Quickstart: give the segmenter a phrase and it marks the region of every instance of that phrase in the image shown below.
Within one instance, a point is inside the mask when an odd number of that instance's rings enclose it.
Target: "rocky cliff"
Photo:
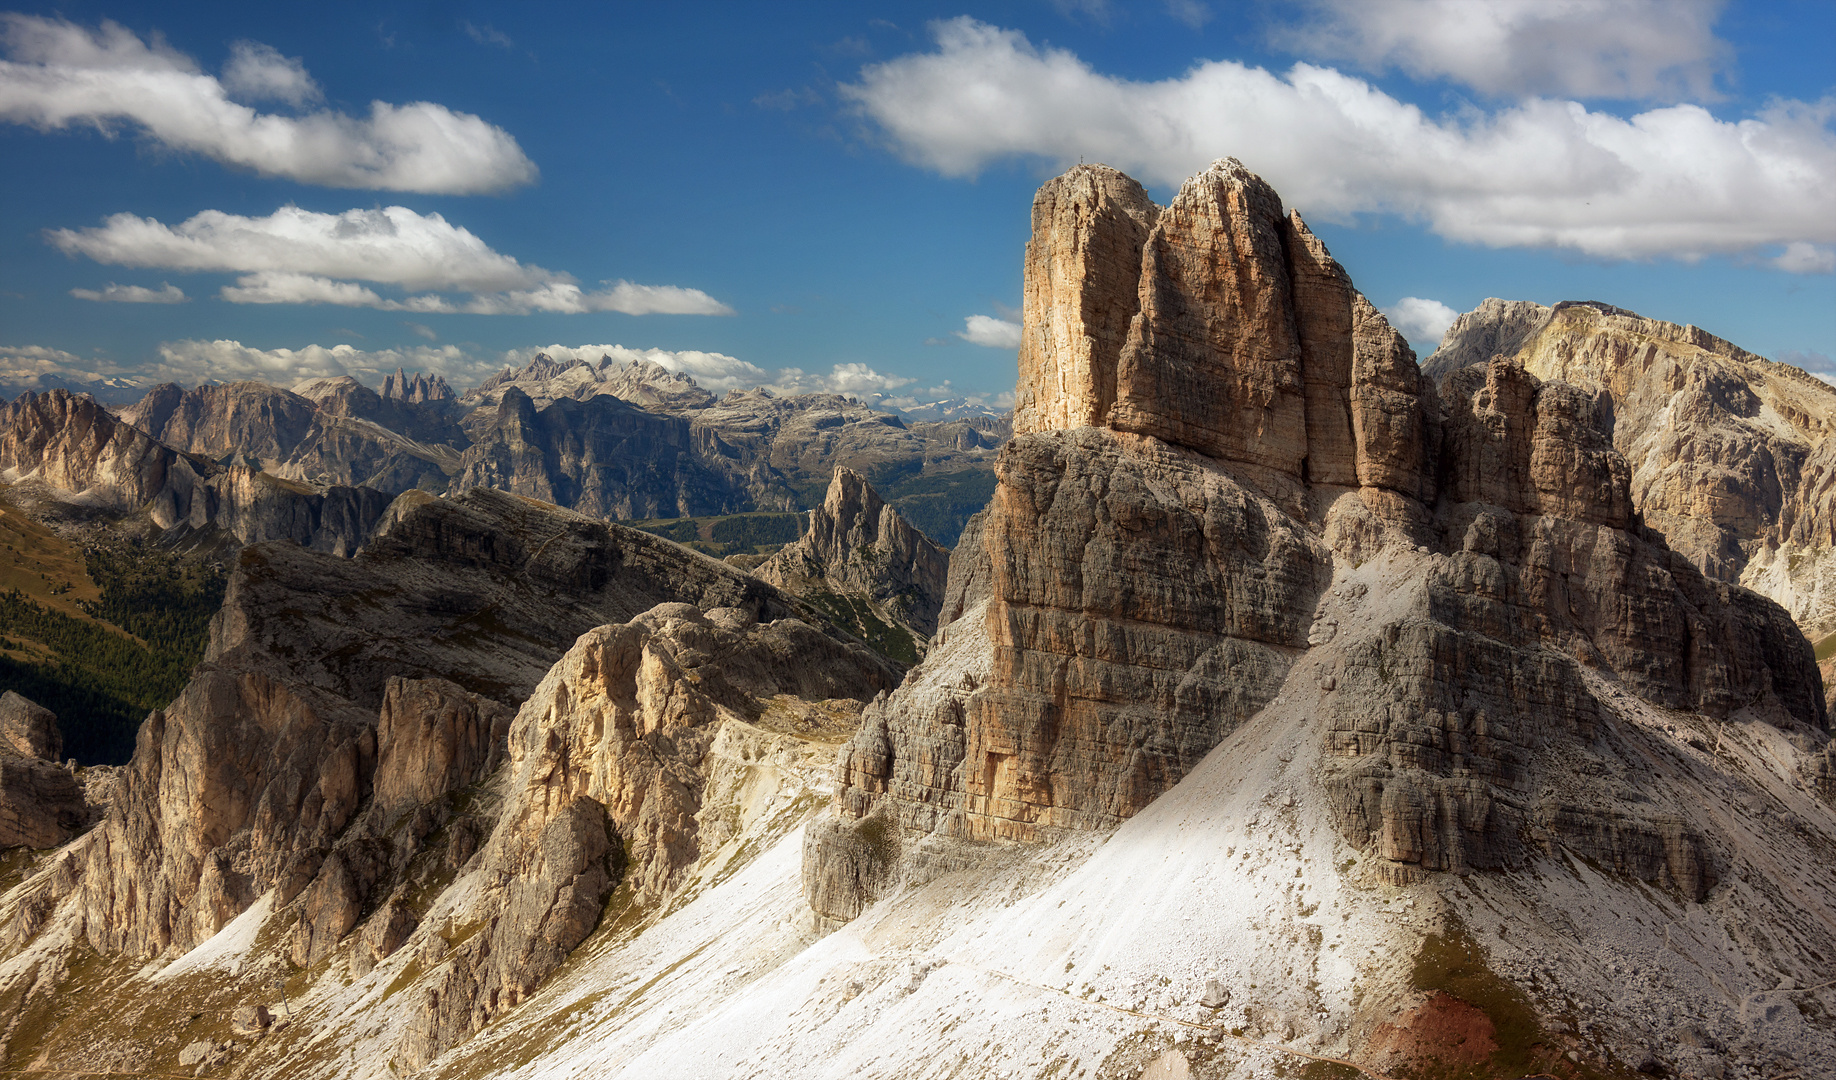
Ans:
[[[1498,354],[1513,358],[1532,374],[1586,388],[1610,400],[1608,431],[1631,468],[1631,500],[1642,521],[1714,580],[1743,583],[1783,604],[1814,641],[1836,631],[1836,565],[1827,558],[1836,524],[1829,501],[1832,447],[1827,437],[1836,426],[1836,389],[1796,368],[1759,357],[1695,327],[1648,319],[1605,304],[1566,302],[1553,306],[1491,300],[1458,319],[1424,369],[1437,377]]]
[[[107,955],[174,958],[195,949],[245,913],[278,923],[278,950],[304,970],[339,952],[360,976],[412,939],[445,885],[463,868],[487,884],[468,908],[486,928],[444,968],[402,1053],[429,1057],[531,991],[597,923],[608,893],[623,879],[638,903],[657,904],[700,854],[703,834],[724,843],[724,824],[696,822],[715,741],[726,723],[808,729],[831,740],[867,697],[893,687],[899,672],[867,648],[798,620],[795,602],[756,579],[655,537],[501,492],[480,489],[450,500],[411,491],[395,501],[360,554],[343,560],[284,543],[243,548],[205,660],[180,698],[148,718],[105,819],[0,911],[0,939],[83,942]],[[7,981],[0,971],[0,992],[39,1003],[62,979]],[[413,940],[439,940],[437,923]]]
[[[702,815],[719,739],[763,725],[817,732],[851,720],[865,698],[892,688],[891,672],[866,650],[839,642],[794,619],[760,623],[752,611],[728,607],[706,611],[680,603],[661,605],[623,625],[601,627],[582,636],[525,703],[510,733],[508,793],[498,826],[480,857],[481,894],[450,917],[486,929],[459,946],[420,993],[425,1001],[397,1046],[405,1065],[418,1069],[520,1004],[596,929],[616,886],[622,911],[651,909],[671,894],[702,855],[718,848],[734,831],[727,821]]]
[[[804,533],[753,572],[762,579],[830,610],[844,625],[895,657],[915,662],[935,631],[945,592],[949,555],[884,502],[860,474],[838,466],[821,507],[808,512]],[[900,634],[905,641],[882,640]]]
[[[348,554],[356,550],[389,500],[385,493],[358,487],[317,488],[285,480],[245,465],[225,467],[198,456],[178,452],[114,417],[88,396],[53,391],[43,395],[27,395],[0,409],[0,476],[29,489],[41,485],[49,499],[82,512],[99,512],[108,516],[140,515],[159,530],[201,531],[220,530],[244,544],[287,538],[312,549]]]
[[[381,395],[348,377],[311,380],[290,391],[256,381],[200,386],[188,391],[173,383],[155,387],[145,398],[122,411],[121,418],[174,449],[227,464],[243,464],[285,479],[326,486],[366,486],[392,494],[414,487],[444,489],[468,441],[458,423],[450,392],[417,374],[418,384],[398,371]]]
[[[932,653],[891,698],[871,704],[841,758],[832,810],[805,834],[804,885],[813,908],[832,921],[855,918],[878,898],[993,858],[988,841],[1047,841],[1129,820],[1207,761],[1212,776],[1256,775],[1256,735],[1234,736],[1258,715],[1305,723],[1311,779],[1272,796],[1326,817],[1371,880],[1406,886],[1445,871],[1524,871],[1568,853],[1696,904],[1755,867],[1744,833],[1698,810],[1687,784],[1634,791],[1651,757],[1639,710],[1669,710],[1677,733],[1759,723],[1793,742],[1785,771],[1808,784],[1828,737],[1821,683],[1809,648],[1784,611],[1761,595],[1711,579],[1635,517],[1638,469],[1616,445],[1613,398],[1502,357],[1428,381],[1408,348],[1269,187],[1234,162],[1219,162],[1156,213],[1130,179],[1085,165],[1041,188],[1027,258],[1027,315],[1015,439],[1000,454],[995,500],[953,555],[947,622]],[[1815,919],[1784,953],[1801,966],[1836,929]],[[1794,903],[1790,885],[1758,902],[1778,914]]]
[[[453,490],[479,486],[494,487],[604,518],[654,518],[728,513],[746,508],[746,497],[695,455],[690,423],[678,417],[646,411],[611,395],[559,399],[540,409],[519,387],[504,387],[489,427],[473,428],[476,441],[463,455]]]
[[[62,739],[54,714],[9,689],[0,695],[0,848],[52,848],[64,843],[89,823],[91,812],[82,786],[73,775],[72,769],[61,763]]]

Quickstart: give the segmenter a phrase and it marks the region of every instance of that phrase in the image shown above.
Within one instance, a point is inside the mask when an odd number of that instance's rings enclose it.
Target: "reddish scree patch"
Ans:
[[[1390,1060],[1452,1064],[1479,1064],[1489,1060],[1498,1049],[1493,1022],[1479,1009],[1446,993],[1436,991],[1393,1021],[1378,1025],[1366,1049],[1368,1055],[1386,1057]]]

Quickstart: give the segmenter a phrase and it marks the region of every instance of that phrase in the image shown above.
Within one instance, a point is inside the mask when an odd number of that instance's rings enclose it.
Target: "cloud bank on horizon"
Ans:
[[[1673,104],[1622,117],[1569,100],[1532,96],[1489,112],[1470,107],[1438,118],[1340,70],[1301,61],[1281,74],[1229,60],[1200,62],[1179,77],[1146,83],[1103,74],[1075,54],[965,16],[932,25],[935,48],[867,66],[840,90],[892,150],[911,163],[949,177],[971,177],[1004,160],[1102,160],[1155,184],[1176,187],[1227,147],[1307,213],[1334,222],[1366,213],[1395,213],[1452,240],[1489,246],[1561,249],[1608,260],[1667,257],[1690,261],[1713,255],[1766,256],[1777,269],[1798,273],[1836,270],[1835,101],[1775,100],[1749,118],[1724,122],[1698,104]],[[1522,86],[1623,92],[1706,86],[1700,14],[1714,5],[1615,5],[1607,24],[1620,28],[1556,66],[1552,49],[1525,48],[1521,39],[1546,40],[1604,17],[1602,3],[1477,5],[1488,17],[1450,18],[1444,0],[1321,4],[1323,20],[1287,34],[1360,47],[1368,63],[1403,65],[1500,89]],[[1492,54],[1522,57],[1516,69],[1479,63]],[[1642,27],[1654,35],[1641,50],[1621,49]],[[1674,10],[1699,13],[1669,29],[1666,16]],[[1471,67],[1459,48],[1476,44]]]

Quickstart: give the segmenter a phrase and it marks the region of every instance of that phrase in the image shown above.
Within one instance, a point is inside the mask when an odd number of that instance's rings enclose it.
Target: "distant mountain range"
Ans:
[[[115,406],[130,404],[146,394],[146,384],[123,378],[100,379],[87,381],[52,375],[40,375],[34,378],[0,381],[0,398],[11,400],[29,392],[42,393],[56,389],[64,389],[89,394],[104,405]]]
[[[172,382],[145,389],[122,379],[76,385],[47,377],[9,388],[13,398],[65,389],[89,394],[143,433],[181,453],[315,487],[361,487],[392,495],[416,488],[438,492],[488,485],[607,519],[660,518],[766,510],[799,511],[819,506],[837,465],[857,470],[922,531],[948,546],[993,489],[992,458],[1010,430],[1004,416],[957,398],[901,413],[835,394],[776,395],[760,388],[715,395],[684,376],[647,361],[557,360],[540,353],[521,368],[508,368],[461,396],[437,376],[396,371],[378,392],[347,376],[307,380],[288,388],[250,380],[185,388]]]

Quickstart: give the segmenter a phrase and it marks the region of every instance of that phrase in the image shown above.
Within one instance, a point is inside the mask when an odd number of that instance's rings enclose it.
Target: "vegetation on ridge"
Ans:
[[[66,591],[95,592],[97,600],[76,599],[77,615],[14,587],[0,594],[0,683],[57,713],[67,755],[87,764],[121,764],[131,757],[138,727],[148,712],[166,706],[182,690],[204,652],[210,620],[222,604],[227,579],[221,569],[183,562],[180,557],[137,540],[90,548],[83,553],[86,582],[64,582]]]

